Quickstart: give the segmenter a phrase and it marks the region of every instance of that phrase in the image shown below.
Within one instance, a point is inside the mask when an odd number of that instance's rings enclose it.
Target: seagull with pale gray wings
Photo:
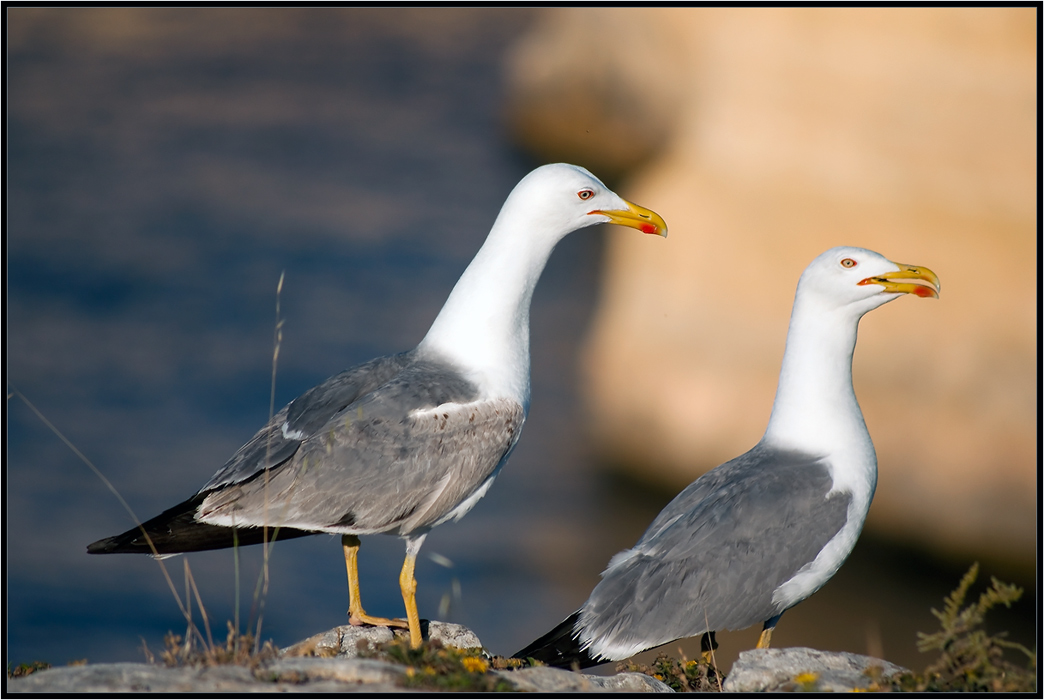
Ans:
[[[870,250],[838,246],[818,256],[805,270],[798,283],[775,400],[765,435],[750,451],[707,472],[679,493],[657,516],[634,547],[614,555],[585,604],[561,624],[514,655],[561,667],[585,667],[622,659],[675,640],[702,635],[704,651],[715,648],[714,631],[764,624],[757,647],[768,648],[773,628],[785,611],[812,595],[833,576],[851,552],[862,529],[877,483],[877,458],[852,386],[852,363],[859,319],[866,313],[905,294],[938,298],[939,278],[929,269],[895,263]]]
[[[667,227],[660,215],[621,199],[583,167],[552,163],[530,172],[510,193],[484,243],[455,286],[425,337],[413,350],[365,362],[328,379],[285,406],[191,498],[123,534],[91,543],[88,553],[143,553],[155,556],[244,545],[320,533],[340,534],[348,573],[350,623],[408,627],[413,648],[423,640],[416,603],[415,559],[428,532],[439,524],[464,516],[489,489],[517,442],[530,405],[529,311],[536,283],[555,245],[567,234],[593,224],[613,223],[666,237]],[[361,534],[396,534],[406,541],[406,555],[399,582],[407,613],[406,621],[368,616],[360,602],[357,559]]]

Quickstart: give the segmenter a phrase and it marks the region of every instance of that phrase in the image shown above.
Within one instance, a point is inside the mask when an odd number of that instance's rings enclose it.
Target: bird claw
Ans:
[[[352,614],[349,617],[349,624],[353,626],[374,626],[408,628],[408,621],[403,619],[392,619],[372,616],[364,614],[360,615]]]

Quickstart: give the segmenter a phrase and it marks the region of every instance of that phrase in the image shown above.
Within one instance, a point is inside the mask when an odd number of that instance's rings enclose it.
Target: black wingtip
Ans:
[[[550,666],[569,669],[582,669],[608,662],[609,659],[593,658],[586,649],[582,649],[574,630],[580,615],[578,610],[549,632],[514,654],[513,658],[536,660]]]
[[[267,541],[290,539],[316,533],[288,528],[234,528],[218,526],[197,522],[194,518],[196,510],[207,494],[203,492],[167,510],[146,522],[119,535],[99,540],[87,546],[87,554],[137,553],[142,554],[171,554],[227,548],[257,544]]]
[[[87,545],[87,554],[98,554],[113,553],[118,551],[119,541],[122,536],[115,536],[96,541]]]

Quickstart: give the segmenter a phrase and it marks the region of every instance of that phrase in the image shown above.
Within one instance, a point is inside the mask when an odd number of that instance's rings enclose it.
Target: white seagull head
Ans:
[[[667,237],[667,227],[662,217],[650,210],[627,201],[617,195],[586,169],[570,164],[556,163],[542,166],[532,171],[518,183],[504,204],[500,219],[514,222],[530,234],[547,238],[544,242],[553,245],[570,232],[599,223],[612,223],[634,228],[642,232]]]
[[[798,286],[798,298],[824,308],[842,309],[859,316],[905,294],[913,294],[920,297],[939,298],[940,282],[938,276],[928,268],[893,262],[873,251],[861,248],[841,246],[826,251],[813,260],[802,274]]]

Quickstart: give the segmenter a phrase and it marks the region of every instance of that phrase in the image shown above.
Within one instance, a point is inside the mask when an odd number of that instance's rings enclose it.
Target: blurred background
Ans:
[[[285,270],[275,408],[344,367],[412,347],[423,335],[516,182],[536,164],[564,160],[584,165],[626,197],[663,214],[672,234],[663,242],[612,227],[583,230],[558,246],[537,289],[532,311],[533,401],[523,439],[495,486],[465,519],[432,532],[418,566],[420,615],[464,623],[495,653],[509,655],[581,605],[612,554],[633,544],[656,513],[688,481],[756,443],[768,419],[796,280],[809,260],[832,245],[859,245],[937,271],[944,286],[940,301],[901,300],[863,319],[854,381],[881,464],[878,491],[856,552],[822,591],[783,616],[773,644],[871,653],[919,670],[934,659],[916,653],[916,632],[936,629],[932,613],[970,564],[1028,588],[1023,601],[993,617],[993,628],[1034,646],[1037,633],[1038,478],[1036,12],[1033,8],[749,9],[7,9],[6,652],[7,662],[138,661],[186,626],[156,562],[140,556],[87,557],[85,545],[133,524],[106,486],[11,391],[21,392],[108,477],[142,520],[192,495],[269,416],[277,282]],[[276,545],[261,635],[284,646],[347,621],[344,567],[337,537],[317,536]],[[187,561],[219,639],[237,612],[233,552],[220,550],[165,561],[182,595]],[[367,610],[378,615],[401,615],[399,539],[366,537],[360,569]],[[240,552],[240,618],[247,621],[261,557],[257,547]],[[722,667],[757,640],[754,629],[719,636]]]

